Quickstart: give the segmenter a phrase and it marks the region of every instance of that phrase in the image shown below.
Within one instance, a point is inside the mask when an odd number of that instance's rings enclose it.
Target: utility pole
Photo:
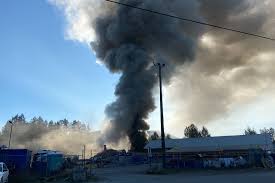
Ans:
[[[164,125],[163,108],[162,91],[162,68],[166,65],[164,64],[158,63],[154,65],[158,66],[159,80],[160,96],[160,111],[161,127],[161,137],[162,153],[162,167],[165,168],[166,168],[166,154],[165,149],[166,151],[165,144],[165,138]]]
[[[85,155],[86,151],[86,145],[84,145],[83,148],[83,166],[85,169],[86,163],[85,159],[86,159]]]
[[[11,121],[8,122],[11,124],[10,134],[9,138],[9,142],[8,149],[10,149],[11,138],[12,134],[13,122]]]

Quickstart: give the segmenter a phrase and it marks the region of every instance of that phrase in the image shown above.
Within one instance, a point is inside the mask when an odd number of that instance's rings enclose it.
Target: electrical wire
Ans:
[[[257,37],[263,39],[274,41],[275,41],[275,38],[273,38],[257,34],[247,32],[231,28],[229,28],[221,26],[208,23],[199,21],[186,18],[180,17],[173,15],[156,11],[139,7],[131,5],[124,3],[119,2],[111,0],[105,0],[105,1],[119,5],[124,6],[130,8],[136,9],[147,12],[160,15],[162,16],[166,16],[167,17],[189,22],[202,25],[216,28],[238,33],[241,34]]]

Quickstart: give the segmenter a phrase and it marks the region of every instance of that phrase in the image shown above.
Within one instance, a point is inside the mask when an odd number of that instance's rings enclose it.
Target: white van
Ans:
[[[9,171],[6,165],[4,164],[6,163],[0,162],[0,183],[7,183],[8,181]]]

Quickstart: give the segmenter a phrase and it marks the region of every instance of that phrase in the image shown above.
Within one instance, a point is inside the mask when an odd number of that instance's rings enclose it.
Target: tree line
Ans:
[[[50,121],[46,120],[41,117],[34,117],[30,120],[26,119],[23,114],[19,114],[14,116],[4,124],[3,128],[0,131],[0,146],[4,147],[8,145],[11,130],[11,126],[10,122],[12,123],[13,127],[11,138],[11,148],[26,148],[32,150],[34,153],[38,150],[45,149],[58,150],[68,154],[77,154],[81,152],[81,148],[85,143],[87,146],[87,148],[97,148],[97,140],[100,135],[98,132],[93,132],[88,125],[78,120],[74,120],[70,121],[66,119],[58,120],[55,121],[51,120]]]
[[[71,121],[64,119],[56,121],[49,121],[45,120],[41,117],[35,117],[28,121],[23,114],[18,114],[9,119],[0,131],[0,145],[6,145],[9,140],[9,136],[11,131],[11,122],[13,126],[12,141],[13,147],[32,147],[36,145],[38,146],[42,146],[40,142],[47,135],[51,133],[57,133],[56,136],[62,131],[75,131],[81,133],[89,133],[90,131],[89,126],[82,122],[77,120]]]
[[[75,120],[71,121],[64,119],[56,121],[50,120],[51,121],[46,120],[41,117],[35,117],[30,120],[26,120],[25,116],[23,114],[19,114],[14,116],[8,121],[6,123],[0,132],[0,145],[7,144],[9,136],[10,130],[10,120],[15,127],[12,137],[12,143],[18,147],[30,147],[40,145],[43,140],[47,134],[54,133],[61,133],[62,128],[70,132],[74,131],[77,132],[78,136],[85,135],[85,140],[89,141],[90,138],[95,138],[91,131],[89,126],[79,120]],[[191,124],[184,129],[184,136],[181,138],[200,138],[211,137],[211,135],[206,127],[203,126],[200,130],[195,124]],[[264,128],[259,130],[258,132],[254,129],[248,126],[244,131],[244,135],[267,134],[265,133],[271,134],[274,140],[275,134],[274,128]],[[152,133],[154,134],[148,136],[146,140],[157,140],[161,138],[157,132]],[[166,139],[173,139],[173,135],[167,134],[165,136]],[[83,139],[80,138],[76,146],[81,143]],[[62,141],[67,142],[66,139],[62,139]]]
[[[275,129],[271,127],[269,128],[264,128],[259,130],[259,134],[254,128],[248,127],[247,127],[244,132],[244,135],[249,135],[264,134],[269,134],[273,137],[273,141],[275,138]]]
[[[211,135],[206,127],[205,128],[204,125],[200,131],[199,129],[196,125],[192,124],[188,126],[187,126],[184,131],[184,137],[182,138],[196,138],[211,137]],[[154,132],[149,138],[149,140],[157,140],[161,138],[157,132]],[[164,137],[167,139],[171,139],[173,137],[169,134],[168,134]]]
[[[182,138],[198,138],[211,137],[211,135],[206,127],[203,126],[201,130],[199,130],[199,128],[194,124],[192,124],[188,126],[184,129],[184,137]],[[273,142],[275,138],[275,129],[271,127],[269,128],[264,128],[259,130],[259,133],[254,129],[250,127],[247,127],[244,131],[244,135],[248,135],[265,134],[270,134],[273,138]],[[158,134],[159,133],[155,132],[149,137],[149,140],[157,140],[161,138]],[[166,139],[171,139],[171,135],[167,134],[166,137]]]
[[[82,130],[90,130],[90,127],[84,123],[78,120],[76,120],[70,121],[65,118],[61,120],[56,121],[50,120],[51,121],[45,120],[40,116],[36,117],[33,117],[31,120],[27,121],[24,115],[25,114],[18,114],[14,116],[9,120],[7,121],[2,130],[3,131],[6,127],[10,125],[9,121],[12,122],[13,125],[25,125],[29,126],[34,125],[41,127],[50,128],[58,128],[62,127],[75,129]]]

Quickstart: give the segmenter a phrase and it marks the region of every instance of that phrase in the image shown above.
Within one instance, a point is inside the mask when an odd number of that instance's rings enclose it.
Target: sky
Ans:
[[[102,121],[104,118],[104,109],[106,104],[113,100],[113,90],[118,76],[110,74],[106,69],[95,62],[95,58],[88,45],[86,45],[64,39],[64,29],[65,23],[62,14],[54,7],[46,1],[28,0],[28,4],[26,1],[11,0],[11,1],[0,1],[0,20],[1,24],[0,35],[1,44],[0,49],[0,126],[17,113],[22,113],[29,119],[35,116],[41,116],[48,120],[57,120],[66,118],[70,120],[78,119],[88,123],[93,127],[99,127],[92,122]]]
[[[29,0],[27,1],[10,0],[0,2],[0,38],[1,42],[0,47],[0,127],[4,125],[6,121],[15,115],[23,113],[27,119],[37,116],[41,116],[45,119],[50,120],[57,120],[66,118],[70,120],[78,119],[85,122],[95,129],[100,129],[102,122],[105,119],[104,110],[107,104],[111,103],[115,98],[113,94],[119,75],[110,74],[107,69],[96,62],[96,58],[91,49],[87,44],[68,39],[65,32],[66,26],[66,21],[64,15],[55,7],[46,1]],[[269,94],[264,94],[260,93],[256,99],[248,104],[237,107],[231,111],[225,116],[206,125],[212,134],[219,135],[240,134],[248,125],[257,129],[265,127],[275,127],[275,117],[274,113],[275,101],[270,99]],[[184,127],[188,124],[183,122],[181,126],[176,127],[169,124],[169,119],[173,117],[173,106],[169,104],[169,100],[165,99],[165,112],[166,125],[168,132],[178,135],[183,134]],[[150,117],[149,121],[152,129],[159,130],[159,114],[157,109]],[[155,90],[155,99],[158,100],[157,90]],[[170,95],[164,90],[164,97]]]

